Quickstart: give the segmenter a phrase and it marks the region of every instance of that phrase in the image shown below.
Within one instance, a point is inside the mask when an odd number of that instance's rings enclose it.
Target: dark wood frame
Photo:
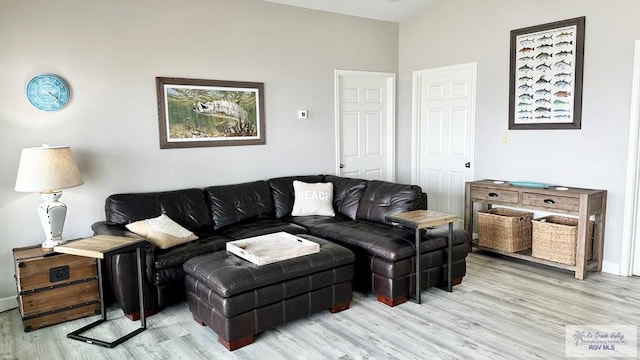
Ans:
[[[520,129],[581,129],[582,92],[584,52],[585,16],[561,21],[519,29],[511,31],[510,56],[509,103],[509,129],[515,130]],[[551,120],[553,114],[552,110],[553,106],[545,107],[549,112],[541,114],[534,111],[541,107],[529,108],[519,107],[521,98],[516,96],[516,88],[524,84],[520,80],[523,76],[520,68],[526,65],[532,70],[539,66],[546,66],[553,67],[557,61],[563,60],[557,57],[550,61],[534,60],[523,65],[524,57],[522,51],[526,50],[522,44],[523,40],[517,41],[519,37],[525,41],[535,38],[537,33],[558,31],[575,25],[576,30],[572,37],[566,37],[564,41],[573,41],[574,51],[574,60],[564,73],[571,73],[570,77],[564,78],[544,79],[540,76],[539,80],[550,80],[552,85],[559,80],[566,80],[570,85],[570,91],[564,91],[572,98],[573,106],[568,111],[571,115],[567,115],[572,122],[555,122]],[[518,120],[517,110],[525,112],[531,109],[532,117],[538,114],[540,118],[549,114],[549,121],[543,122],[537,122],[529,120]],[[534,45],[528,45],[532,55],[538,52],[538,56],[542,55]],[[552,54],[546,53],[551,58],[559,53],[557,47]],[[533,84],[531,89],[538,89],[534,81],[530,80]],[[562,40],[554,39],[551,45],[556,44]],[[533,96],[530,101],[532,105],[537,101]],[[564,90],[564,88],[556,88],[556,93]],[[530,34],[533,38],[525,38]],[[567,111],[554,109],[553,111]],[[537,36],[545,36],[541,34]]]
[[[248,145],[261,145],[266,143],[264,100],[264,84],[256,82],[246,82],[215,80],[209,80],[178,78],[156,77],[156,81],[159,121],[159,140],[161,149],[180,148],[206,147],[223,146]],[[166,88],[174,85],[200,87],[206,87],[212,90],[234,91],[234,89],[245,89],[257,92],[256,99],[256,122],[257,136],[248,138],[236,139],[232,137],[200,138],[185,138],[178,141],[170,139],[168,126],[166,94]],[[229,88],[229,90],[224,90],[224,88]]]

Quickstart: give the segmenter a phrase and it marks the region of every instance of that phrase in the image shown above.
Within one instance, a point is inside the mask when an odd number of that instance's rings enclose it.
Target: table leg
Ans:
[[[420,275],[421,271],[421,238],[420,229],[416,229],[415,242],[415,248],[416,252],[415,261],[415,293],[416,291],[415,298],[415,302],[421,305],[421,279]]]
[[[449,222],[448,240],[448,244],[447,267],[447,290],[448,292],[452,292],[452,259],[453,237],[453,222]]]
[[[450,222],[448,227],[447,246],[446,265],[447,263],[446,277],[447,279],[445,284],[437,286],[437,287],[448,292],[452,292],[452,264],[453,242],[453,222]]]
[[[136,250],[137,264],[137,268],[138,272],[137,277],[138,281],[139,301],[140,316],[141,326],[142,329],[146,329],[146,313],[144,303],[143,279],[142,255],[140,246]]]
[[[98,281],[99,297],[100,305],[101,317],[103,321],[107,321],[106,308],[104,300],[104,291],[102,277],[103,279],[102,270],[102,259],[97,259],[97,265]]]
[[[140,319],[141,323],[141,327],[128,333],[112,342],[105,341],[81,335],[84,332],[106,321],[107,321],[106,311],[103,296],[102,267],[101,259],[97,260],[98,271],[99,293],[100,298],[102,315],[100,319],[81,328],[68,334],[67,337],[76,340],[82,341],[91,344],[109,348],[112,348],[140,333],[146,329],[146,319],[144,305],[144,294],[142,286],[142,279],[143,275],[142,266],[142,258],[141,249],[139,246],[136,250],[138,275],[137,273],[139,291],[140,309],[141,315]]]

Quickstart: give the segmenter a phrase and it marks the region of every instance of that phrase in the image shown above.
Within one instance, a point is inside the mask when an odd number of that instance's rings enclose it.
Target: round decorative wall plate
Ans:
[[[69,87],[65,80],[58,76],[53,74],[39,74],[32,77],[26,84],[25,91],[27,98],[32,105],[36,108],[43,111],[56,111],[65,106],[68,102],[70,95]]]

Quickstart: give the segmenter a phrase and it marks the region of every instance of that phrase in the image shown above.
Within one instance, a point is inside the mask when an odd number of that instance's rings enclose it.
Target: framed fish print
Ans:
[[[509,112],[509,129],[581,129],[581,119],[585,18],[585,16],[511,31],[510,57]]]
[[[264,93],[264,83],[156,77],[159,120],[159,140],[161,149],[174,148],[184,148],[241,145],[258,145],[265,144]]]

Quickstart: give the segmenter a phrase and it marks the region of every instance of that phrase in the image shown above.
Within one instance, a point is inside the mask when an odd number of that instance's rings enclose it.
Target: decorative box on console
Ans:
[[[40,245],[36,246],[13,249],[13,253],[15,269],[15,277],[18,294],[17,300],[25,332],[51,325],[83,317],[100,314],[98,283],[96,259],[91,258],[57,253],[50,251],[44,251]]]

